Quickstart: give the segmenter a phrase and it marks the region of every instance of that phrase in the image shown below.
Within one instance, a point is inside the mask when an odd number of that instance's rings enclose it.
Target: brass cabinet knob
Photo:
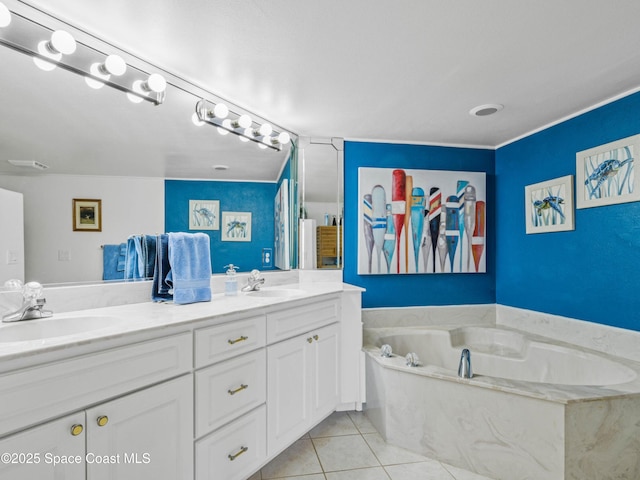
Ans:
[[[310,337],[308,337],[307,340],[308,343],[312,343],[313,341],[314,340]]]
[[[314,335],[313,338],[313,339],[317,341],[318,339],[319,341],[319,337],[318,335]]]
[[[73,436],[77,436],[81,434],[83,431],[83,426],[80,424],[74,424],[71,428],[71,433]]]
[[[100,416],[97,418],[97,422],[98,426],[102,427],[106,425],[107,424],[109,420],[107,416]]]

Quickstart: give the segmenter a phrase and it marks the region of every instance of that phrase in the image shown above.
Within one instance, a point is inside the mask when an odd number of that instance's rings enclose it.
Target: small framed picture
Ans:
[[[640,192],[639,177],[635,176],[635,167],[640,149],[640,134],[629,137],[576,153],[576,205],[578,209],[638,201],[640,200]]]
[[[189,200],[189,230],[219,230],[220,226],[220,213],[219,200]]]
[[[73,206],[72,210],[73,216],[73,231],[88,231],[101,232],[102,229],[101,199],[73,199]]]
[[[222,212],[222,226],[221,241],[251,242],[251,212]]]
[[[531,234],[574,230],[573,185],[573,176],[569,175],[531,185],[525,187],[526,233]]]

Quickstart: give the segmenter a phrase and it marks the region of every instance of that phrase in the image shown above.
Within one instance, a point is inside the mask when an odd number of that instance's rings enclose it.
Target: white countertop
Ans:
[[[43,361],[84,353],[88,351],[111,347],[116,343],[108,341],[119,339],[121,343],[129,337],[134,341],[138,341],[136,334],[145,334],[155,336],[189,330],[194,327],[195,322],[207,320],[207,326],[232,320],[235,315],[254,311],[259,314],[281,307],[285,304],[306,301],[312,298],[347,291],[362,291],[357,287],[336,282],[318,283],[313,282],[266,287],[262,290],[289,290],[294,295],[279,297],[255,296],[249,293],[239,292],[237,296],[226,296],[222,294],[214,294],[211,301],[184,305],[148,302],[98,308],[55,314],[51,318],[0,324],[0,361],[3,366],[2,371],[24,366],[23,359],[36,356],[41,357]],[[3,342],[3,333],[8,336],[8,329],[25,328],[36,329],[43,324],[49,328],[56,320],[76,319],[99,320],[95,317],[104,317],[106,328],[73,332],[60,336],[52,336],[44,339]]]

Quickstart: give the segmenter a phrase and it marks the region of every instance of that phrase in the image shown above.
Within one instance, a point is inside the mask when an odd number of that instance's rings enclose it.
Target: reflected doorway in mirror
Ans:
[[[219,230],[220,226],[220,211],[219,200],[189,200],[189,230]]]
[[[73,216],[73,231],[87,231],[102,232],[102,226],[101,199],[73,199],[73,206],[72,210]]]

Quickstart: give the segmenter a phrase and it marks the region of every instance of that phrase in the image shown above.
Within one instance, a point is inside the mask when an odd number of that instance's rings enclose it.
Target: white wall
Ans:
[[[24,239],[23,216],[23,195],[17,192],[0,189],[0,287],[7,279],[18,279],[24,282],[24,275],[25,271],[24,262]]]
[[[316,220],[317,226],[324,226],[324,217],[325,213],[329,213],[329,224],[330,226],[334,215],[336,216],[336,222],[339,222],[339,218],[342,213],[338,208],[337,202],[305,202],[306,218]]]
[[[130,234],[155,234],[164,232],[164,179],[158,178],[57,175],[36,175],[22,176],[0,175],[0,187],[24,193],[25,280],[46,283],[97,281],[102,279],[102,245],[123,243]],[[73,231],[72,216],[72,202],[74,198],[102,200],[102,232],[88,231]],[[65,256],[68,251],[68,261],[58,259]]]

